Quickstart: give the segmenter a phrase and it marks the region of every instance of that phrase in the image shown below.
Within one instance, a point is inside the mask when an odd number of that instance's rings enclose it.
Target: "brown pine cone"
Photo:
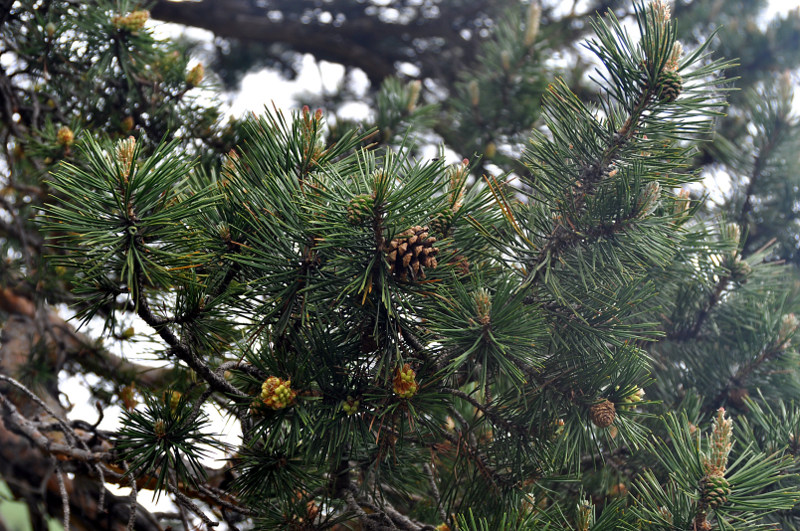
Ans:
[[[385,251],[390,266],[390,270],[399,280],[406,280],[410,271],[412,279],[425,278],[424,268],[437,268],[436,254],[438,250],[434,245],[437,239],[429,235],[429,227],[415,226],[398,235],[387,244]]]
[[[614,422],[616,415],[616,411],[614,403],[606,399],[591,406],[590,411],[590,420],[597,426],[601,428],[607,428]]]

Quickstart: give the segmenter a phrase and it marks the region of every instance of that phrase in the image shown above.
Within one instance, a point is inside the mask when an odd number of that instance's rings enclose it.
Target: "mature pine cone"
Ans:
[[[607,428],[613,423],[616,417],[616,412],[614,403],[606,399],[591,406],[590,411],[590,420],[597,426],[601,428]]]
[[[390,271],[401,280],[406,280],[409,271],[413,279],[420,278],[425,278],[424,268],[435,268],[437,264],[436,256],[438,249],[432,245],[438,240],[430,235],[428,227],[414,226],[398,235],[388,243],[385,252],[390,265]]]
[[[704,500],[710,508],[715,508],[727,501],[727,497],[731,494],[731,489],[728,481],[724,476],[710,475],[704,477],[701,481],[702,495]]]

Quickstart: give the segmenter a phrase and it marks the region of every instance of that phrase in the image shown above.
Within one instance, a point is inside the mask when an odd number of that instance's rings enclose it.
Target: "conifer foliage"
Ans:
[[[273,110],[226,123],[194,93],[210,90],[203,65],[190,65],[178,47],[151,37],[148,12],[136,3],[16,3],[2,29],[4,42],[17,42],[17,74],[29,80],[28,92],[10,92],[5,119],[9,194],[19,203],[0,223],[5,260],[0,298],[6,343],[0,351],[0,446],[43,455],[40,479],[57,478],[48,495],[25,494],[16,476],[29,482],[40,472],[10,463],[0,465],[0,475],[35,514],[61,517],[64,527],[150,529],[226,526],[230,529],[405,529],[751,530],[800,527],[798,469],[800,430],[797,303],[792,268],[774,260],[770,245],[752,252],[747,242],[749,206],[733,219],[717,218],[686,191],[703,180],[701,153],[726,109],[728,61],[714,60],[708,43],[682,45],[667,2],[634,3],[626,25],[611,12],[593,18],[586,47],[598,60],[595,98],[583,98],[541,64],[540,3],[525,4],[523,17],[503,19],[482,52],[481,65],[498,60],[504,74],[458,80],[451,109],[420,100],[421,83],[390,80],[378,91],[374,122],[355,127],[307,107],[291,114]],[[98,409],[121,406],[120,428],[111,433],[69,415],[57,393],[58,373],[95,374]],[[754,126],[777,132],[773,143],[791,142],[798,125],[788,109],[792,88],[781,80],[764,89],[777,103],[752,104]],[[486,159],[472,152],[456,165],[418,155],[435,118],[454,114],[451,139],[469,136],[468,149],[485,145]],[[505,130],[468,131],[501,120],[492,84],[512,84],[513,109],[528,111]],[[130,344],[145,334],[162,366],[152,369],[115,355],[110,343]],[[136,501],[150,495],[170,497],[178,511],[159,521]],[[107,341],[93,341],[49,310],[59,304]],[[105,492],[104,482],[131,487],[128,499]],[[208,416],[222,417],[233,437],[217,433]],[[521,128],[533,127],[524,149],[518,143]]]

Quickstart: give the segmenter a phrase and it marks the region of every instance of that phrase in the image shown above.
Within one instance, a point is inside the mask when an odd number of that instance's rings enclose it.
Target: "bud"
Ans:
[[[117,30],[127,31],[133,33],[142,29],[149,18],[149,11],[145,10],[137,10],[125,15],[120,15],[112,17],[112,23]]]
[[[664,67],[664,70],[677,71],[679,64],[679,62],[683,54],[683,47],[681,43],[677,41],[675,41],[669,57]]]
[[[800,323],[794,313],[789,313],[782,316],[779,331],[779,343],[783,344],[793,336],[797,330]],[[788,348],[787,344],[786,348]]]
[[[486,157],[491,159],[492,158],[496,155],[497,149],[496,144],[493,142],[489,142],[487,145],[485,152]]]
[[[158,439],[163,439],[166,435],[166,425],[163,420],[159,419],[154,424],[154,433]]]
[[[74,133],[70,128],[66,126],[62,126],[57,133],[57,143],[63,146],[68,147],[74,143]]]
[[[134,128],[135,124],[134,119],[132,116],[128,116],[122,120],[120,126],[121,124],[121,130],[124,132],[128,132],[130,131]]]
[[[410,112],[414,110],[418,102],[419,97],[421,89],[421,81],[416,80],[410,83],[409,92],[409,96],[408,100],[407,109]]]
[[[202,81],[204,77],[204,68],[202,64],[198,63],[186,74],[185,79],[186,84],[191,88],[199,86]]]
[[[728,456],[732,446],[732,420],[729,418],[725,419],[725,408],[719,408],[716,416],[712,423],[712,431],[709,443],[709,453],[704,460],[704,468],[709,476],[723,476],[726,469]]]
[[[402,398],[406,399],[410,398],[416,394],[418,389],[418,385],[415,379],[416,373],[411,368],[409,364],[404,364],[403,369],[397,368],[393,383],[393,390],[395,394]]]
[[[642,192],[637,201],[637,209],[639,212],[639,216],[643,218],[652,214],[658,206],[660,201],[661,193],[660,183],[657,181],[650,181]]]
[[[618,497],[627,496],[628,492],[627,486],[623,483],[618,483],[611,486],[608,491],[608,495],[611,497]]]
[[[121,140],[117,142],[116,149],[117,162],[118,162],[123,180],[127,183],[130,175],[134,160],[136,143],[135,137],[131,136],[126,139]]]
[[[135,333],[135,331],[133,327],[128,327],[122,332],[121,336],[122,338],[127,340],[133,337]]]
[[[480,90],[479,85],[477,80],[473,79],[469,83],[467,88],[470,99],[472,106],[478,106],[480,99]]]
[[[671,12],[670,8],[668,4],[665,0],[654,0],[651,4],[651,8],[653,11],[655,20],[658,24],[664,25],[670,20],[671,16]]]
[[[678,191],[677,195],[673,204],[673,214],[678,215],[683,214],[688,211],[691,205],[690,193],[687,189],[682,189]]]
[[[134,409],[138,403],[135,397],[135,383],[132,383],[123,387],[120,391],[120,398],[125,408],[130,411]]]
[[[501,50],[501,63],[502,67],[505,72],[509,72],[511,67],[511,53],[507,50]]]
[[[181,400],[182,395],[180,392],[173,390],[168,390],[164,392],[163,400],[165,404],[169,406],[170,410],[174,413],[176,412]]]
[[[56,31],[56,27],[54,23],[52,22],[48,22],[45,26],[44,28],[46,33],[48,37],[53,37]]]
[[[479,288],[473,296],[476,305],[478,321],[481,325],[486,326],[490,323],[491,299],[488,291],[484,288]]]
[[[526,24],[526,31],[524,41],[525,46],[530,47],[535,41],[539,30],[541,18],[541,7],[539,4],[538,0],[532,0],[528,12]]]
[[[741,240],[741,229],[738,223],[728,223],[723,229],[723,236],[734,246],[738,247]]]

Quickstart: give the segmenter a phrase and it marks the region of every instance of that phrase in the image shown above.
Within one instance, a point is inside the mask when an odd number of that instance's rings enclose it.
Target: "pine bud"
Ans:
[[[416,108],[418,101],[422,85],[420,80],[416,80],[410,83],[409,90],[409,96],[408,100],[407,109],[410,112]]]
[[[501,63],[502,67],[505,72],[509,72],[511,68],[511,53],[507,50],[502,50],[500,55],[501,59]]]
[[[131,116],[126,116],[121,122],[120,127],[122,131],[126,133],[130,131],[134,128],[135,124],[134,118]]]
[[[135,382],[125,386],[120,390],[119,396],[125,408],[129,411],[133,410],[138,403],[135,397]]]
[[[789,313],[782,316],[778,337],[779,343],[783,344],[792,338],[800,325],[800,322],[794,313]],[[785,348],[789,348],[787,344]]]
[[[538,0],[531,0],[528,12],[526,24],[526,29],[524,41],[525,46],[528,47],[534,43],[538,34],[541,20],[541,7],[539,4]]]
[[[628,490],[627,486],[623,483],[618,483],[611,486],[608,491],[608,495],[611,497],[620,497],[628,495]]]
[[[671,10],[669,6],[665,0],[654,0],[651,4],[651,9],[653,10],[654,16],[656,23],[663,25],[669,21],[671,17]]]
[[[45,26],[44,28],[46,33],[48,37],[53,37],[56,31],[56,27],[54,23],[52,22],[48,22]]]
[[[732,420],[729,418],[725,419],[725,408],[719,408],[716,416],[712,423],[712,432],[709,443],[709,453],[704,460],[704,468],[709,476],[720,476],[724,474],[727,465],[728,455],[732,446]]]
[[[409,364],[404,364],[403,369],[397,368],[393,383],[393,390],[396,395],[402,398],[406,399],[410,398],[416,394],[418,389],[418,385],[415,379],[416,373],[411,368]]]
[[[130,175],[134,160],[136,143],[136,139],[132,136],[125,139],[118,141],[116,147],[116,151],[117,161],[120,167],[121,177],[125,183],[127,183]]]
[[[494,157],[495,156],[497,151],[497,147],[495,143],[493,142],[489,142],[486,147],[485,152],[486,157],[490,159]]]
[[[191,88],[199,86],[202,81],[204,77],[204,68],[202,64],[198,63],[186,74],[185,79],[186,84]]]
[[[690,192],[685,189],[680,189],[677,194],[675,200],[673,204],[673,212],[675,215],[679,215],[683,214],[688,211],[691,205]]]
[[[58,131],[56,137],[58,145],[59,144],[66,147],[71,146],[74,142],[74,133],[70,128],[66,126],[62,126]]]
[[[170,410],[174,413],[176,412],[181,401],[182,393],[174,390],[168,390],[164,392],[163,400],[165,404],[169,406]]]
[[[606,399],[592,405],[590,409],[590,420],[597,426],[601,428],[607,428],[612,425],[616,417],[616,409],[614,403]]]
[[[159,439],[165,438],[166,434],[166,425],[163,420],[159,419],[154,424],[153,428],[155,436]]]
[[[112,17],[112,23],[116,29],[127,31],[133,33],[142,29],[149,18],[149,11],[145,10],[136,10],[124,16],[120,15]]]
[[[639,213],[639,217],[643,218],[649,216],[655,211],[659,204],[661,196],[661,189],[659,181],[651,181],[640,194],[637,201],[637,209]]]
[[[470,100],[472,106],[477,107],[479,103],[480,99],[480,90],[479,85],[477,80],[474,79],[469,82],[467,87]]]
[[[482,326],[486,326],[490,323],[491,302],[491,298],[488,291],[484,288],[479,288],[473,296],[476,305],[478,321]]]

